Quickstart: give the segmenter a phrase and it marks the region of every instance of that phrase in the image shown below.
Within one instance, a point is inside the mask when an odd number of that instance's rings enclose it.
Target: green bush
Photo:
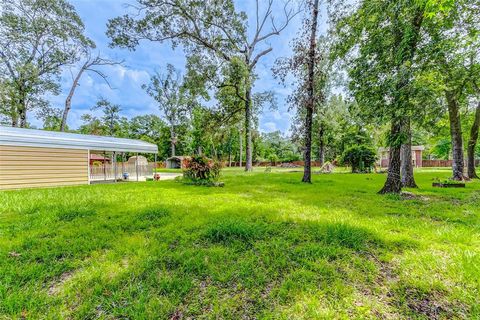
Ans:
[[[215,185],[218,180],[220,176],[221,169],[221,165],[219,162],[209,159],[204,156],[192,156],[194,157],[183,159],[183,177],[184,182],[199,185]]]
[[[355,146],[346,149],[342,155],[341,161],[343,164],[351,166],[352,170],[352,173],[366,173],[370,172],[374,166],[376,159],[376,155],[375,151],[371,148],[367,146],[363,145]]]

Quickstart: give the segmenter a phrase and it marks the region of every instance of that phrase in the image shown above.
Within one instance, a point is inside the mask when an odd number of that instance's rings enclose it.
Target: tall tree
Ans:
[[[314,1],[310,4],[312,13],[311,18],[310,34],[308,55],[307,64],[308,69],[307,90],[306,112],[305,125],[305,129],[304,174],[302,180],[304,182],[311,183],[311,161],[312,139],[312,133],[313,113],[315,105],[315,78],[314,80],[315,72],[317,31],[318,20],[319,0],[312,0]]]
[[[384,2],[372,0],[364,0],[354,13],[339,22],[338,27],[341,56],[347,58],[347,63],[350,79],[350,88],[365,114],[379,122],[389,120],[391,125],[388,142],[390,149],[389,166],[387,180],[379,193],[398,193],[402,190],[401,171],[401,145],[405,143],[405,128],[412,113],[412,105],[411,98],[416,52],[419,44],[427,6],[427,1],[402,0],[393,2]]]
[[[71,105],[72,99],[79,84],[80,80],[82,76],[85,72],[89,72],[97,74],[99,76],[111,87],[106,75],[101,69],[102,66],[108,66],[119,65],[123,63],[123,61],[114,61],[109,59],[103,58],[99,55],[93,55],[90,46],[85,49],[85,55],[84,62],[80,66],[75,76],[73,77],[71,86],[65,102],[64,110],[63,111],[60,126],[60,131],[65,131],[67,122],[68,115],[71,109]]]
[[[330,87],[332,68],[332,61],[330,58],[330,44],[325,36],[317,37],[317,23],[319,12],[319,1],[308,1],[306,4],[310,13],[304,20],[304,25],[299,37],[293,43],[294,52],[292,57],[278,59],[274,70],[276,75],[284,85],[286,83],[287,75],[293,74],[295,79],[294,82],[295,90],[287,99],[291,106],[297,109],[296,115],[292,124],[295,128],[295,131],[302,133],[304,161],[304,173],[302,181],[307,183],[311,183],[312,139],[312,130],[314,122],[320,136],[319,141],[323,141],[323,137],[325,134],[325,128],[321,127],[322,118],[325,114],[325,103]]]
[[[467,147],[467,176],[471,179],[475,178],[479,178],[475,170],[475,152],[479,134],[480,120],[480,101],[476,108],[474,119],[474,121],[471,128],[470,135]]]
[[[480,23],[480,3],[463,0],[458,0],[450,3],[447,9],[439,14],[432,16],[432,22],[425,29],[428,36],[423,54],[424,59],[429,62],[430,69],[437,71],[435,81],[442,91],[448,110],[453,161],[452,170],[452,179],[457,180],[464,180],[464,151],[461,116],[461,109],[467,98],[469,81],[472,77],[472,73],[475,69],[475,61],[478,64]]]
[[[418,188],[414,178],[413,166],[412,159],[412,141],[411,118],[409,117],[405,117],[403,126],[404,140],[400,150],[401,154],[401,182],[403,187],[414,188]]]
[[[237,11],[232,0],[219,1],[215,0],[207,0],[203,1],[189,0],[168,1],[162,0],[137,0],[137,12],[133,15],[126,15],[110,20],[108,26],[108,34],[112,39],[113,45],[134,49],[141,40],[160,41],[171,41],[173,46],[182,44],[189,55],[202,55],[207,56],[209,61],[219,60],[228,63],[235,58],[242,61],[248,73],[244,80],[243,87],[245,126],[246,146],[246,171],[252,170],[252,90],[255,78],[255,69],[260,59],[270,53],[272,49],[268,42],[272,37],[277,36],[285,29],[296,13],[290,7],[290,1],[286,2],[283,8],[284,21],[279,24],[274,17],[274,0],[268,0],[265,11],[261,12],[260,1],[256,1],[253,35],[249,40],[248,23],[246,13]]]
[[[474,117],[472,125],[470,130],[470,134],[467,146],[467,177],[470,179],[479,179],[478,175],[476,174],[475,165],[475,153],[479,135],[480,121],[480,101],[478,101],[474,113]],[[480,90],[477,85],[474,86],[479,94],[480,99]]]
[[[176,146],[178,138],[176,131],[178,125],[185,120],[189,106],[186,92],[182,82],[182,77],[179,71],[172,65],[168,64],[166,74],[157,73],[151,77],[151,81],[149,85],[143,85],[142,87],[146,90],[148,94],[156,100],[160,109],[164,114],[170,128],[171,156],[176,156]]]
[[[14,89],[15,93],[11,102],[13,111],[12,116],[12,126],[26,127],[27,121],[27,111],[35,107],[33,100],[49,91],[58,94],[58,85],[57,81],[62,66],[72,63],[78,59],[79,48],[91,46],[93,42],[84,35],[84,26],[74,7],[64,0],[44,0],[40,1],[32,0],[0,0],[0,72],[8,78]]]
[[[100,98],[97,102],[96,105],[91,108],[93,110],[101,109],[105,115],[101,118],[106,129],[106,134],[110,136],[116,136],[119,126],[121,108],[118,104],[113,104],[104,98]]]

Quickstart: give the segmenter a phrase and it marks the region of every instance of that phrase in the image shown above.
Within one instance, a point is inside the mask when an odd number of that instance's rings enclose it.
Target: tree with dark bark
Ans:
[[[412,142],[411,121],[409,116],[405,120],[403,131],[406,136],[406,141],[402,144],[401,149],[401,181],[403,187],[414,188],[418,188],[414,178],[412,158]]]
[[[475,153],[479,135],[480,121],[480,101],[478,101],[475,110],[474,115],[474,119],[470,130],[470,134],[467,146],[467,177],[470,179],[480,179],[476,172],[475,165]]]
[[[347,66],[350,79],[350,89],[363,112],[364,116],[380,123],[389,121],[391,126],[388,138],[388,145],[390,149],[389,165],[387,179],[379,193],[400,193],[402,188],[401,169],[401,148],[402,144],[408,143],[406,129],[412,113],[412,103],[411,98],[413,89],[416,52],[421,39],[422,28],[426,14],[427,1],[416,1],[406,0],[391,2],[381,2],[369,0],[364,0],[356,10],[345,18],[339,20],[337,24],[338,43],[336,52],[338,56],[346,59]]]
[[[274,73],[283,85],[287,85],[288,75],[293,75],[295,79],[293,83],[295,90],[287,99],[290,106],[296,108],[296,116],[292,125],[297,134],[301,133],[303,142],[304,166],[304,174],[301,182],[311,183],[312,144],[314,127],[318,130],[319,145],[321,145],[325,131],[320,124],[324,113],[324,105],[329,87],[332,64],[329,56],[330,44],[325,36],[318,36],[319,4],[317,0],[305,1],[306,13],[298,38],[293,41],[293,55],[288,58],[277,59]],[[318,157],[322,158],[322,146]]]
[[[435,72],[435,81],[441,89],[448,111],[450,126],[451,151],[453,160],[452,169],[452,179],[461,181],[465,179],[464,150],[461,116],[462,106],[467,99],[469,88],[469,81],[472,77],[472,70],[474,70],[474,62],[478,60],[479,46],[478,35],[480,28],[480,4],[465,0],[459,0],[449,4],[449,9],[442,14],[432,18],[433,22],[429,24],[425,30],[428,36],[423,54],[424,59],[430,63],[431,72]]]
[[[210,0],[201,1],[191,0],[168,1],[164,0],[137,0],[137,12],[133,15],[126,15],[110,20],[108,24],[108,34],[112,40],[112,45],[134,49],[141,40],[157,41],[161,42],[170,41],[174,47],[181,43],[188,55],[201,54],[211,57],[210,61],[230,62],[235,58],[240,59],[248,71],[248,76],[244,80],[243,87],[245,126],[246,150],[246,171],[252,171],[252,92],[255,76],[255,69],[260,59],[269,54],[272,50],[268,43],[271,38],[279,35],[288,25],[296,13],[290,6],[290,1],[286,1],[283,11],[284,21],[279,24],[273,13],[273,6],[274,0],[267,0],[265,10],[261,12],[260,1],[256,0],[255,25],[252,39],[248,39],[248,25],[245,13],[236,11],[233,1],[229,0],[222,1]]]
[[[314,1],[310,4],[312,13],[311,18],[310,37],[307,64],[308,73],[307,84],[307,95],[306,108],[305,127],[304,174],[301,182],[311,183],[311,161],[312,139],[312,131],[313,115],[315,103],[315,96],[314,87],[315,78],[314,80],[315,72],[317,31],[319,7],[319,0],[312,0]]]

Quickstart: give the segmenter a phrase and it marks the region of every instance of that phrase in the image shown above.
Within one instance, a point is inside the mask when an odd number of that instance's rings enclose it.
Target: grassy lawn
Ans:
[[[466,189],[435,189],[431,187],[432,178],[449,176],[448,170],[426,170],[417,173],[416,178],[421,188],[414,199],[376,195],[386,176],[379,174],[362,175],[340,174],[314,176],[312,185],[300,184],[301,172],[280,172],[264,173],[261,168],[249,175],[229,168],[221,179],[227,184],[224,188],[186,186],[173,181],[112,184],[36,190],[0,192],[0,318],[24,317],[29,319],[50,318],[159,319],[206,318],[245,319],[380,318],[416,318],[423,319],[480,318],[480,182],[469,183]]]

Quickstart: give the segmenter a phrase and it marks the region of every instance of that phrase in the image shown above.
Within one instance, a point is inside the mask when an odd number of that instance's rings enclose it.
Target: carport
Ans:
[[[130,180],[139,181],[153,173],[154,168],[156,168],[156,157],[158,150],[157,145],[138,140],[101,136],[79,134],[0,126],[0,189],[10,189],[88,184],[101,181],[105,182],[109,181],[116,182],[122,179],[124,173],[128,173]],[[127,153],[137,156],[141,154],[154,154],[154,160],[153,164],[139,166],[138,161],[128,164],[126,160]],[[103,161],[101,166],[94,166],[90,164],[90,154],[101,155],[111,161]]]

